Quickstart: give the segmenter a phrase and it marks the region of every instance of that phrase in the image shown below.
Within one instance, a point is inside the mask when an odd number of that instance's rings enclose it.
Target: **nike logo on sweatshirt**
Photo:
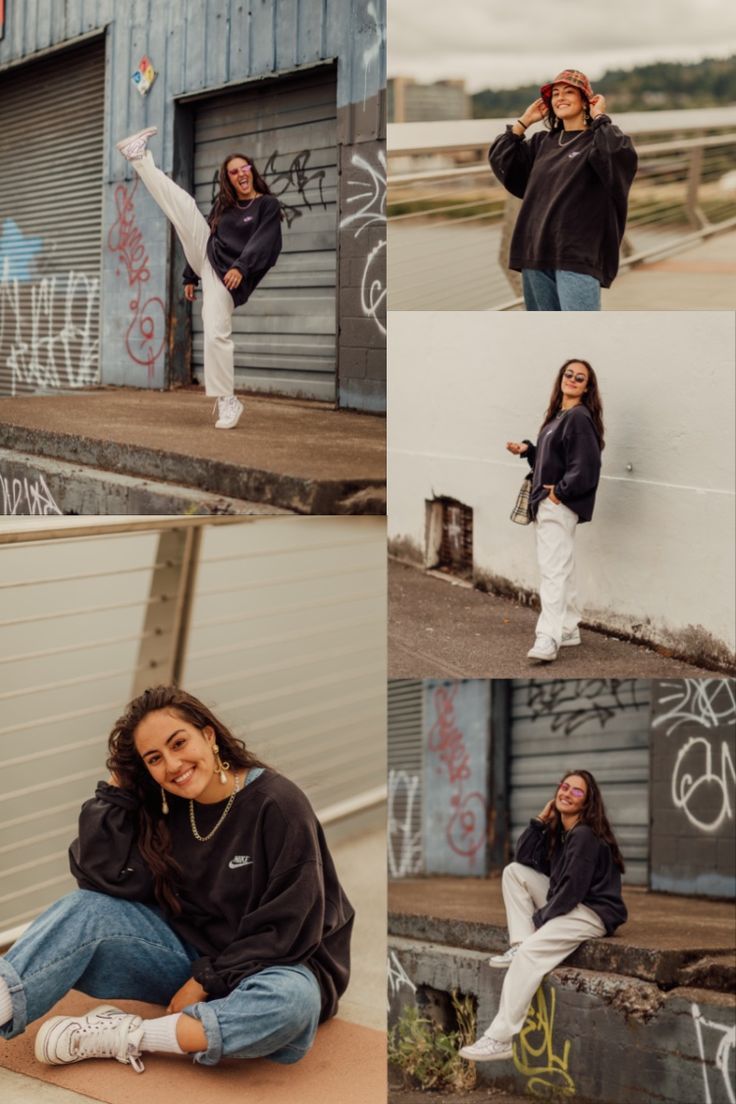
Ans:
[[[248,865],[252,865],[252,859],[247,855],[236,855],[231,860],[228,865],[230,869],[236,869],[236,868]]]

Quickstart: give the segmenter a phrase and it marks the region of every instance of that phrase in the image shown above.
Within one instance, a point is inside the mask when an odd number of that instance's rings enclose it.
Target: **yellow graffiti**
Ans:
[[[543,986],[540,985],[528,1010],[526,1019],[518,1038],[513,1047],[513,1056],[516,1069],[523,1076],[528,1077],[527,1088],[531,1095],[550,1099],[556,1097],[570,1097],[575,1095],[575,1084],[568,1070],[570,1039],[564,1041],[561,1055],[555,1055],[553,1038],[556,1003],[556,992],[550,988],[548,1008]]]

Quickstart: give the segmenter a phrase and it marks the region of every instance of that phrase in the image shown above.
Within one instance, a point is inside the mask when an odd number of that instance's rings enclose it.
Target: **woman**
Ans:
[[[34,1048],[38,1061],[62,1065],[92,1057],[114,1057],[142,1072],[141,1052],[189,1053],[199,1064],[214,1065],[224,1057],[267,1057],[282,1064],[296,1062],[310,1049],[319,1023],[334,1015],[349,978],[349,946],[354,913],[340,886],[320,826],[306,798],[295,785],[262,764],[201,701],[174,687],[157,687],[134,699],[112,730],[107,764],[112,776],[81,809],[78,838],[70,846],[71,869],[81,888],[61,899],[36,920],[0,962],[0,1036],[14,1038],[73,988],[95,997],[145,1001],[166,1006],[166,1015],[145,1019],[105,1004],[80,1017],[52,1017],[41,1026]]]
[[[501,992],[499,1011],[488,1029],[474,1044],[461,1048],[460,1055],[474,1061],[500,1060],[512,1057],[512,1037],[522,1029],[531,1000],[543,978],[587,939],[611,935],[628,917],[621,893],[621,875],[626,869],[616,840],[608,821],[601,794],[593,775],[585,769],[566,773],[552,798],[521,835],[516,848],[516,860],[503,870],[502,887],[508,925],[510,946],[505,953],[493,956],[488,963],[495,968],[509,968]]]
[[[600,287],[609,287],[618,272],[619,251],[625,230],[628,194],[637,169],[637,156],[630,139],[619,130],[605,112],[604,96],[594,95],[587,77],[577,70],[565,70],[540,89],[541,96],[490,146],[489,159],[494,173],[507,190],[523,200],[511,241],[509,267],[521,272],[526,310],[600,310]],[[543,119],[548,129],[525,140],[526,128]]]
[[[526,439],[521,443],[507,441],[506,450],[527,459],[533,473],[530,500],[531,516],[535,520],[537,556],[540,574],[540,594],[541,612],[537,622],[535,643],[527,654],[528,658],[551,662],[557,657],[559,647],[580,645],[579,618],[575,580],[574,537],[577,524],[591,521],[600,474],[604,435],[602,404],[596,376],[588,361],[572,359],[565,362],[558,372],[536,446]]]
[[[185,253],[187,264],[184,270],[185,297],[191,302],[196,298],[196,288],[201,276],[203,288],[204,366],[206,395],[217,396],[218,418],[215,428],[230,429],[236,426],[244,406],[234,394],[234,348],[232,340],[232,311],[246,302],[278,257],[282,247],[280,202],[271,192],[250,158],[239,154],[229,154],[220,166],[218,195],[206,220],[191,197],[156,167],[146,146],[148,138],[158,132],[153,126],[123,140],[116,147],[133,166],[153,198],[173,224]]]

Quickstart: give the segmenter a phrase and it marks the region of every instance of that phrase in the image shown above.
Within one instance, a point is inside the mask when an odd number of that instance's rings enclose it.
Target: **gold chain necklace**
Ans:
[[[190,798],[189,805],[189,814],[191,829],[195,839],[201,842],[206,842],[217,832],[231,808],[235,798],[240,789],[240,777],[236,772],[235,777],[235,786],[233,791],[222,814],[210,832],[205,836],[201,836],[198,831],[195,820],[194,811],[194,802]]]

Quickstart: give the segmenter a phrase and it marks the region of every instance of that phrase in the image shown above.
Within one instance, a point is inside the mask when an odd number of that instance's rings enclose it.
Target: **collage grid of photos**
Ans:
[[[449,10],[410,0],[29,0],[0,0],[0,1094],[3,1104],[175,1104],[181,1099],[262,1104],[736,1104],[736,18],[727,0],[623,1],[616,9],[460,0]]]

